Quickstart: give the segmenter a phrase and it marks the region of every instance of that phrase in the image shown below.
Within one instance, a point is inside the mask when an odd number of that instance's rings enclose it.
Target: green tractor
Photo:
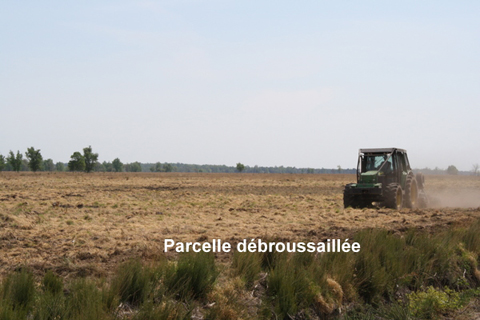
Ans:
[[[427,199],[424,189],[425,182],[423,174],[419,173],[415,175],[410,166],[407,155],[406,150],[395,148],[379,148],[377,149],[360,149],[359,154],[357,168],[357,183],[346,184],[344,191],[344,207],[362,208],[371,206],[375,204],[382,206],[399,210],[404,207],[411,208],[423,208],[427,206]]]

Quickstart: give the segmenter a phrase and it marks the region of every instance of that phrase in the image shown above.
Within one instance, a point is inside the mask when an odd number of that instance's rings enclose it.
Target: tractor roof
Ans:
[[[368,149],[361,149],[360,148],[359,153],[392,153],[397,150],[398,151],[405,152],[406,154],[406,150],[397,148],[370,148]]]

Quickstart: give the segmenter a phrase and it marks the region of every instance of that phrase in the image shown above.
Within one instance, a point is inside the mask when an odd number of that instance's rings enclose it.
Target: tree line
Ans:
[[[217,165],[204,165],[177,163],[141,163],[137,161],[132,163],[123,163],[118,157],[110,162],[98,162],[98,153],[94,153],[92,147],[89,146],[82,149],[83,152],[76,151],[72,154],[68,163],[58,162],[55,163],[52,159],[44,159],[40,150],[33,147],[28,148],[25,153],[10,151],[6,156],[0,155],[0,171],[31,171],[35,172],[40,171],[55,171],[62,172],[66,171],[77,172],[178,172],[232,173],[238,172],[253,173],[282,173],[303,174],[338,173],[355,173],[355,169],[342,169],[339,165],[337,169],[326,169],[302,168],[278,166],[273,167],[261,166],[247,166],[237,162],[237,166]]]

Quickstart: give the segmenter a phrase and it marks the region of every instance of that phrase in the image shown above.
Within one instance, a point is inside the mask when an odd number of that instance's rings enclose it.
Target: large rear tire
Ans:
[[[388,185],[387,186],[385,192],[385,206],[396,210],[401,210],[403,205],[403,193],[402,189],[400,185],[396,183],[392,183]]]
[[[405,207],[408,208],[415,208],[417,205],[418,193],[417,180],[413,174],[412,173],[407,176],[407,177],[405,185]]]

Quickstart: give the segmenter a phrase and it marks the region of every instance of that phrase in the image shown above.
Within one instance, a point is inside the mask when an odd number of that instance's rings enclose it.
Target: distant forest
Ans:
[[[134,162],[123,164],[123,169],[117,172],[173,172],[224,173],[238,173],[239,171],[236,166],[216,165],[204,165],[177,163],[149,163]],[[320,168],[322,169],[287,167],[282,166],[276,167],[244,166],[243,173],[275,173],[298,174],[314,174],[337,173],[355,173],[357,169],[346,169],[338,168],[334,169]],[[68,170],[68,163],[59,162],[55,163],[48,158],[45,162],[37,171],[48,171],[52,172],[56,171],[60,172],[65,171],[82,171],[80,170]],[[116,172],[111,162],[97,162],[91,172]],[[29,166],[27,160],[23,158],[21,166],[19,171],[32,171]],[[6,163],[2,171],[15,171],[10,164]]]
[[[278,166],[273,167],[259,166],[243,166],[243,169],[239,170],[239,166],[213,165],[201,165],[177,163],[166,163],[161,165],[160,172],[166,172],[170,171],[179,172],[194,172],[217,173],[234,173],[240,171],[246,173],[279,173],[302,174],[311,174],[334,173],[355,173],[357,169],[345,169],[341,168],[331,169],[323,168],[319,169],[309,168],[302,168]],[[142,171],[146,172],[151,171],[157,171],[158,164],[150,163],[141,163]]]

